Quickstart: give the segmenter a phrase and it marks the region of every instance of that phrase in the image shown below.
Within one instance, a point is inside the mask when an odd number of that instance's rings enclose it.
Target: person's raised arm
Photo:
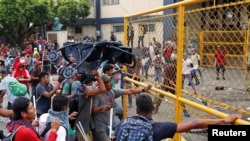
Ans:
[[[99,94],[100,94],[106,91],[106,88],[104,83],[99,73],[95,70],[94,70],[90,73],[93,73],[91,74],[97,77],[97,81],[99,86],[99,88],[91,90],[87,90],[86,95],[89,96],[93,96]]]

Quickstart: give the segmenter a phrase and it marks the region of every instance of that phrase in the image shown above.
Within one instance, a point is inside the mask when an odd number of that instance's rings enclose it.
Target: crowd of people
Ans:
[[[51,75],[58,73],[57,69],[69,63],[62,59],[58,66],[50,64],[47,57],[48,53],[58,48],[58,44],[42,38],[36,41],[32,38],[27,38],[24,43],[26,48],[21,49],[17,47],[8,47],[2,43],[1,49],[1,53],[5,58],[0,70],[1,77],[0,90],[0,99],[2,104],[5,94],[7,97],[7,109],[0,105],[0,116],[9,117],[11,121],[7,124],[6,129],[11,132],[17,130],[14,137],[16,141],[20,140],[35,141],[44,140],[69,141],[73,135],[74,140],[85,141],[109,141],[111,131],[116,130],[113,137],[119,138],[123,134],[119,134],[121,121],[123,120],[123,111],[121,105],[114,100],[123,95],[128,95],[139,94],[136,99],[137,114],[143,116],[152,121],[152,113],[156,111],[159,107],[154,108],[151,97],[145,94],[152,88],[151,84],[144,88],[135,88],[123,89],[114,87],[117,81],[115,76],[123,70],[118,69],[114,70],[114,64],[105,64],[101,73],[96,70],[92,70],[90,74],[82,74],[76,73],[70,78],[65,78],[59,77],[58,81],[51,81]],[[162,52],[159,43],[154,38],[143,58],[136,56],[136,67],[132,70],[133,78],[139,81],[138,76],[143,75],[148,78],[148,70],[151,63],[155,70],[155,81],[164,84],[174,86],[175,82],[176,67],[171,68],[166,66],[175,66],[176,58],[176,49],[173,42],[167,41]],[[153,140],[157,141],[168,137],[172,138],[175,133],[181,132],[195,128],[204,128],[211,123],[216,124],[231,123],[240,116],[232,115],[224,120],[199,120],[195,121],[200,126],[196,126],[191,122],[178,125],[174,123],[153,123]],[[192,78],[196,79],[196,85],[198,85],[200,80],[190,73],[192,69],[199,69],[200,65],[200,58],[194,49],[190,59],[184,53],[183,68],[183,78],[187,78],[196,93]],[[20,96],[14,95],[9,86],[9,82],[17,82],[25,85],[26,91],[24,95]],[[110,122],[110,116],[117,116],[120,121],[118,123],[114,120]],[[154,129],[154,127],[162,124],[162,130]],[[69,42],[75,42],[73,38],[69,38]],[[111,40],[115,39],[112,32]],[[109,128],[110,124],[113,128]],[[176,92],[172,91],[173,95]],[[223,69],[220,65],[219,68]],[[74,63],[69,65],[75,65]]]
[[[169,37],[162,45],[158,42],[155,36],[149,43],[149,45],[138,49],[143,51],[142,55],[135,52],[137,64],[142,64],[139,66],[137,65],[134,70],[131,71],[131,73],[134,73],[134,79],[138,81],[140,77],[148,79],[148,70],[153,70],[153,77],[156,85],[155,86],[162,89],[175,94],[175,91],[174,91],[176,83],[176,75],[177,71],[176,67],[177,57],[177,51],[176,42]],[[203,79],[202,72],[201,73],[202,65],[201,58],[198,48],[193,48],[189,51],[184,51],[183,55],[182,68],[182,88],[184,89],[185,84],[186,84],[185,80],[187,80],[187,85],[192,87],[193,91],[193,94],[197,95],[196,87],[200,84]],[[214,65],[216,69],[216,80],[220,80],[220,74],[222,75],[222,79],[225,80],[225,73],[226,69],[225,68],[226,62],[225,53],[219,45],[214,52]],[[155,112],[157,112],[160,101],[156,101],[156,107]],[[184,109],[184,115],[188,117],[190,116]],[[203,100],[202,103],[207,104]]]

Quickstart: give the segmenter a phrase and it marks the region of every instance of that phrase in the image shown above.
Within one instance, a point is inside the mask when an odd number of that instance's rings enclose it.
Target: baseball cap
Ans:
[[[97,80],[94,76],[90,74],[86,74],[86,82],[97,81]]]
[[[35,66],[38,66],[42,64],[42,62],[40,61],[36,61]]]
[[[9,72],[4,68],[2,69],[1,69],[0,73],[3,74],[7,74]]]
[[[101,76],[104,83],[110,82],[112,77],[107,75],[108,74],[102,74],[102,76]]]

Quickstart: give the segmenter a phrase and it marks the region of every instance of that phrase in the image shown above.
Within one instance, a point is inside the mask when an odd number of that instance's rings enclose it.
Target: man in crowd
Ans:
[[[35,67],[31,72],[31,85],[32,95],[30,96],[36,96],[36,87],[39,82],[39,75],[41,72],[41,66],[42,62],[40,61],[36,61],[35,66]]]
[[[210,125],[225,124],[233,124],[236,119],[240,118],[240,116],[238,115],[230,115],[224,119],[198,119],[178,124],[170,122],[154,122],[152,118],[152,112],[154,109],[153,103],[151,98],[148,94],[144,93],[145,94],[140,94],[136,99],[136,111],[138,115],[138,116],[134,117],[130,117],[130,118],[134,118],[138,121],[142,117],[148,120],[142,121],[140,122],[145,122],[145,121],[149,122],[152,126],[152,130],[153,134],[151,139],[154,141],[159,141],[166,138],[173,138],[175,134],[176,133],[180,133],[188,131],[192,129],[198,129],[207,128],[209,124]],[[116,129],[114,136],[111,138],[116,138],[117,141],[122,140],[123,135],[122,133],[122,129],[120,128],[123,123],[121,123]],[[128,140],[131,139],[131,141],[135,141],[136,137],[132,139],[130,137],[130,133],[133,133],[132,128],[129,133],[126,136]],[[124,121],[124,123],[129,119],[129,118]]]
[[[114,71],[114,68],[112,64],[105,64],[103,67],[103,73],[109,75],[107,76],[111,76],[112,89],[113,87],[114,89],[116,84],[114,76],[122,71],[119,69]],[[120,120],[122,119],[123,115],[122,116],[123,112],[122,108],[115,100],[114,107],[114,116],[117,116],[119,119]],[[115,122],[114,123],[115,125]]]
[[[139,47],[144,47],[144,41],[145,29],[143,25],[141,24],[139,24],[138,35],[138,47],[141,48]]]
[[[36,109],[31,101],[27,98],[23,97],[18,97],[13,103],[13,107],[14,115],[13,120],[9,123],[8,123],[6,127],[9,132],[11,132],[16,129],[18,128],[13,139],[13,140],[18,141],[18,140],[31,141],[42,141],[42,140],[38,134],[35,129],[35,122],[32,123],[36,116]],[[51,122],[51,125],[49,137],[47,141],[56,141],[57,135],[56,133],[58,129],[60,126],[60,121],[56,119]]]
[[[151,85],[144,89],[119,89],[112,88],[111,80],[111,76],[106,75],[108,74],[103,74],[102,77],[102,79],[105,85],[107,91],[99,95],[94,96],[93,101],[93,108],[92,110],[93,114],[92,118],[93,116],[94,123],[96,127],[93,132],[94,137],[94,141],[101,141],[99,140],[105,141],[109,141],[109,138],[107,132],[107,126],[109,126],[110,109],[114,106],[115,97],[116,98],[117,98],[123,95],[127,95],[136,94],[147,91],[151,88]]]
[[[40,81],[36,87],[36,94],[37,114],[39,118],[41,114],[46,113],[47,113],[50,108],[51,102],[51,98],[56,92],[59,88],[60,87],[59,84],[55,85],[55,88],[51,83],[50,85],[50,81],[49,74],[46,72],[41,72],[39,75],[39,81]]]
[[[110,41],[117,41],[117,40],[116,36],[115,36],[113,31],[111,31]]]
[[[224,74],[226,69],[225,68],[226,61],[225,58],[225,54],[223,50],[222,50],[220,46],[217,46],[217,49],[214,54],[215,60],[215,64],[217,77],[216,80],[219,80],[220,79],[219,74],[221,69],[222,71],[222,77],[224,81],[225,79],[225,78]]]
[[[131,43],[131,48],[133,48],[133,43],[134,33],[134,29],[131,22],[130,24],[129,22],[129,25],[127,29],[127,35],[128,47]]]
[[[47,127],[53,120],[57,119],[60,121],[61,125],[57,131],[57,135],[59,135],[56,139],[56,141],[68,141],[69,133],[68,134],[69,124],[68,116],[69,106],[69,102],[68,98],[62,95],[58,95],[54,97],[53,96],[52,104],[52,108],[46,113],[40,116],[39,121],[39,133],[43,139],[44,140],[48,140],[50,132],[47,131]]]
[[[191,76],[193,80],[194,77],[196,84],[196,85],[200,84],[199,80],[197,76],[196,72],[199,72],[201,75],[200,69],[201,65],[201,61],[200,61],[201,59],[199,54],[197,53],[195,48],[193,48],[191,52],[191,57],[190,57],[193,64],[193,68],[191,72]]]
[[[72,91],[71,93],[77,97],[78,101],[78,110],[74,112],[76,112],[78,113],[75,123],[81,123],[84,131],[89,141],[93,139],[91,130],[94,128],[93,120],[91,119],[92,109],[92,104],[93,100],[92,97],[96,95],[100,94],[106,91],[104,84],[100,75],[96,70],[91,71],[91,75],[92,77],[96,77],[97,81],[99,87],[95,88],[94,88],[90,86],[86,86],[87,84],[89,85],[89,80],[93,80],[94,79],[90,78],[90,74],[83,74],[80,76],[80,80],[75,81],[75,86],[73,82],[72,87]],[[80,131],[76,125],[75,124],[76,132],[77,136],[79,141],[85,141],[80,132]]]
[[[0,72],[2,79],[1,84],[0,82],[0,86],[1,94],[0,95],[3,97],[5,94],[6,93],[8,98],[8,102],[7,109],[12,109],[12,104],[15,99],[19,97],[11,93],[11,90],[9,88],[9,82],[17,82],[17,80],[13,77],[9,76],[7,70],[3,68]],[[29,98],[29,96],[27,92],[26,95],[23,97]]]

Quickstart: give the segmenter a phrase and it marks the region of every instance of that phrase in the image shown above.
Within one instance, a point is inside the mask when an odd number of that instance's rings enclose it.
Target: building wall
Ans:
[[[135,13],[144,11],[150,9],[159,7],[163,5],[163,1],[161,0],[119,0],[120,4],[110,5],[105,5],[103,4],[103,0],[101,0],[101,18],[119,17],[123,17],[126,15],[132,14]]]
[[[96,27],[92,25],[86,25],[82,27],[82,33],[83,31],[82,35],[83,37],[91,35],[91,36],[95,36]]]
[[[160,7],[164,5],[170,4],[173,2],[179,2],[183,0],[119,0],[119,4],[108,5],[104,5],[103,0],[100,0],[101,7],[100,12],[101,10],[101,20],[100,18],[102,38],[104,39],[108,39],[109,41],[110,33],[113,29],[113,26],[119,25],[123,25],[123,17],[126,15],[132,14],[152,9]],[[82,28],[82,32],[84,32],[80,35],[83,37],[89,35],[95,35],[96,30],[95,26],[97,25],[83,25]],[[95,4],[91,9],[91,14],[87,17],[90,18],[96,18],[96,13]],[[115,32],[118,41],[123,41],[123,32]],[[194,9],[192,8],[202,7],[201,4],[195,4],[197,5],[189,6],[185,10]],[[67,33],[75,35],[71,32],[73,31],[74,33],[74,29],[68,29],[71,30]],[[158,14],[162,14],[164,13],[159,12],[152,15]],[[165,14],[169,14],[169,12],[175,12],[173,11],[168,11]],[[167,35],[163,35],[164,37],[165,38],[169,36],[169,35],[165,34]],[[221,0],[217,3],[219,3],[223,2],[223,0]],[[199,18],[196,20],[200,21],[200,17],[196,17]],[[209,2],[207,2],[207,7],[209,4]],[[138,25],[135,25],[135,29],[137,29],[136,26]],[[167,24],[166,22],[165,24],[164,28]],[[147,38],[147,35],[144,37]],[[188,27],[188,22],[187,25]]]

